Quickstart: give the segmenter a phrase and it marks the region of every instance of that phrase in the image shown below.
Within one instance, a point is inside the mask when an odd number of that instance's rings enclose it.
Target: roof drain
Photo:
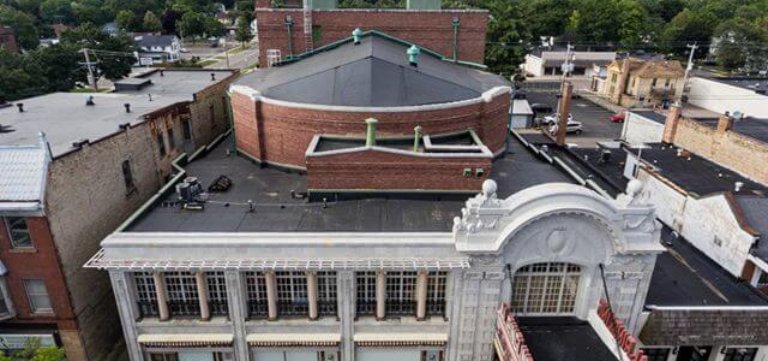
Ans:
[[[378,120],[374,118],[369,118],[364,121],[367,125],[366,142],[366,146],[370,147],[375,145],[376,143],[376,125],[378,122]]]
[[[416,45],[412,45],[411,47],[407,49],[407,53],[409,62],[411,66],[417,67],[418,66],[420,50]]]

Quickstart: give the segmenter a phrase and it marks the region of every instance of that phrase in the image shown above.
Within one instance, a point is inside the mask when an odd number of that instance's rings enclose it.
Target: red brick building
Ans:
[[[17,44],[15,31],[11,27],[0,25],[0,47],[4,48],[7,50],[14,52],[18,51],[18,48]]]
[[[489,172],[492,158],[505,150],[510,101],[508,81],[498,76],[448,60],[441,55],[380,32],[370,30],[275,66],[245,75],[233,85],[231,94],[237,147],[240,152],[262,163],[307,171],[309,191],[356,189],[401,190],[416,189],[476,191]],[[405,169],[414,171],[406,176],[400,176]],[[368,119],[377,120],[370,125]]]
[[[488,11],[476,9],[418,9],[314,9],[307,11],[301,8],[270,8],[270,0],[256,0],[255,16],[259,49],[259,65],[266,68],[270,63],[269,56],[285,59],[346,38],[356,27],[365,30],[377,30],[419,45],[451,59],[455,59],[483,64],[488,17]]]

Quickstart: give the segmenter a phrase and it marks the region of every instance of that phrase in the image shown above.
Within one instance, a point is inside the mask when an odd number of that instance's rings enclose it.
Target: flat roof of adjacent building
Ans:
[[[629,112],[636,114],[642,117],[655,122],[657,123],[664,124],[666,120],[666,116],[662,114],[652,111],[648,110],[638,111],[630,110]]]
[[[754,91],[760,89],[764,90],[768,90],[768,78],[763,77],[759,78],[739,77],[706,77],[703,79],[707,79],[723,83],[744,89],[750,90]]]
[[[761,306],[768,306],[768,300],[745,281],[737,279],[683,238],[674,236],[671,229],[665,226],[662,232],[662,240],[668,251],[659,255],[655,266],[646,300],[646,305],[665,306],[742,306],[746,305]]]
[[[742,135],[768,143],[768,119],[750,117],[746,117],[734,121],[731,131],[736,132]],[[693,120],[716,130],[718,122],[718,118],[714,117],[713,118],[705,117],[694,117]]]
[[[586,361],[600,361],[617,360],[616,356],[608,348],[588,322],[580,320],[574,317],[516,317],[517,321],[523,334],[525,342],[536,361],[559,361],[563,360]]]
[[[93,142],[119,131],[119,126],[128,123],[133,125],[143,122],[143,115],[182,101],[192,101],[194,93],[198,92],[232,74],[232,71],[164,70],[162,77],[159,71],[150,73],[140,78],[152,80],[152,84],[137,90],[106,93],[73,93],[57,92],[16,101],[16,104],[23,103],[24,112],[19,112],[17,107],[0,108],[0,123],[8,129],[0,134],[0,143],[6,145],[16,145],[37,144],[40,130],[45,133],[54,157],[64,154],[73,149],[72,143],[87,139]],[[93,97],[94,106],[86,106],[86,101],[89,96]],[[131,112],[127,114],[124,105],[130,103]],[[215,81],[211,81],[211,72],[216,74]],[[136,82],[130,79],[126,82]]]
[[[306,175],[259,165],[241,156],[227,155],[227,150],[231,145],[231,137],[221,143],[208,154],[192,162],[185,167],[188,176],[198,177],[204,189],[222,174],[232,180],[233,184],[226,193],[211,193],[203,211],[185,210],[159,202],[151,207],[126,229],[130,232],[245,232],[254,231],[277,232],[288,231],[351,232],[451,231],[454,217],[460,216],[466,196],[431,195],[427,193],[418,193],[397,197],[385,194],[364,196],[355,199],[323,202],[309,202],[305,199],[296,199],[291,196],[292,190],[298,193],[307,192]],[[515,140],[510,140],[510,148],[504,156],[495,160],[490,177],[497,181],[499,197],[505,197],[530,186],[551,182],[572,182],[565,174],[555,167],[536,158]],[[163,196],[164,201],[175,201],[178,197],[172,190]],[[253,201],[253,212],[249,211],[248,200]]]

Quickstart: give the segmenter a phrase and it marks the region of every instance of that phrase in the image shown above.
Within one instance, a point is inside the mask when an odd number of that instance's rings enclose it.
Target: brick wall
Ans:
[[[452,57],[453,41],[452,19],[456,15],[460,21],[458,36],[458,59],[472,62],[483,63],[488,15],[486,10],[464,10],[422,11],[357,9],[338,9],[336,10],[313,10],[312,17],[314,32],[320,36],[313,43],[315,48],[351,36],[352,31],[358,27],[364,30],[377,30],[433,50],[447,57]],[[260,50],[259,63],[261,67],[266,67],[266,49],[280,49],[284,59],[288,54],[288,33],[284,18],[288,15],[293,17],[292,40],[293,55],[297,55],[306,51],[303,29],[303,12],[299,9],[276,9],[256,8],[255,15],[257,22],[259,46]]]
[[[26,218],[34,249],[11,249],[9,235],[4,223],[0,217],[0,258],[9,272],[4,276],[11,301],[17,315],[13,319],[2,322],[11,325],[48,324],[57,324],[60,331],[77,331],[77,325],[58,260],[57,253],[50,230],[48,220],[44,217],[31,217]],[[53,309],[53,314],[32,314],[24,285],[24,279],[42,279],[45,284]],[[71,360],[80,360],[83,353],[82,349],[78,349],[70,343],[65,343],[66,350]]]
[[[415,189],[440,190],[467,190],[478,191],[490,172],[492,159],[488,158],[431,158],[392,153],[375,150],[364,150],[359,152],[307,157],[307,175],[308,189]],[[464,174],[464,168],[471,168],[472,175],[467,178]],[[478,177],[474,174],[481,167],[484,175]]]
[[[305,166],[304,156],[312,137],[318,134],[353,135],[362,137],[366,129],[365,118],[373,117],[379,120],[377,127],[379,135],[412,135],[414,126],[421,125],[424,134],[436,134],[459,131],[473,128],[486,146],[494,152],[500,151],[505,145],[508,118],[509,98],[506,93],[498,96],[488,103],[481,103],[428,111],[375,113],[357,112],[325,111],[293,108],[253,101],[250,97],[234,92],[232,96],[236,137],[239,149],[254,158],[276,163],[301,167]]]
[[[768,183],[768,167],[764,167],[768,162],[768,144],[732,131],[728,131],[721,133],[712,128],[689,119],[681,118],[678,125],[673,144],[691,151],[712,161],[742,174],[747,177],[759,182]]]

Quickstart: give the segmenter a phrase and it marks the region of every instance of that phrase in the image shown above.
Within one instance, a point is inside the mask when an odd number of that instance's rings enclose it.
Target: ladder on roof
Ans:
[[[303,0],[303,17],[304,33],[305,51],[309,52],[313,50],[312,17],[312,0]]]

